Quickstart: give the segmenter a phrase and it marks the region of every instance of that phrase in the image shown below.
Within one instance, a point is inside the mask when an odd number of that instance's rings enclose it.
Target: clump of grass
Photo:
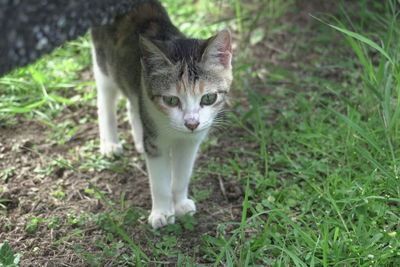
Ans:
[[[399,127],[400,105],[400,77],[399,54],[400,50],[396,41],[400,36],[398,18],[399,14],[395,7],[395,1],[388,1],[384,4],[389,13],[390,17],[383,17],[373,13],[369,13],[369,18],[377,23],[384,23],[387,27],[387,31],[383,33],[377,43],[368,37],[350,30],[343,25],[336,26],[329,24],[328,25],[343,34],[357,57],[360,68],[356,70],[360,72],[360,77],[362,80],[362,100],[365,105],[372,108],[363,110],[359,109],[353,104],[348,102],[348,110],[346,115],[336,113],[352,130],[353,134],[357,134],[361,143],[368,145],[367,149],[362,145],[357,146],[358,153],[367,161],[384,175],[393,186],[389,186],[395,193],[399,193],[398,180],[398,173],[399,155],[396,148],[399,146]],[[370,53],[377,53],[372,58]],[[361,118],[369,118],[366,120]]]
[[[250,108],[233,118],[237,126],[244,128],[249,134],[248,139],[260,145],[258,151],[241,151],[242,159],[248,154],[259,157],[257,162],[249,161],[244,169],[249,171],[252,164],[257,164],[256,171],[250,172],[248,178],[253,185],[245,194],[251,196],[243,205],[250,215],[243,216],[245,223],[239,225],[227,235],[223,229],[217,237],[204,237],[209,249],[207,255],[216,264],[250,266],[256,264],[276,266],[314,266],[353,265],[390,266],[399,264],[397,251],[399,247],[398,228],[400,193],[398,170],[398,130],[400,76],[399,69],[399,49],[396,42],[399,38],[398,12],[393,1],[382,4],[383,17],[373,12],[367,13],[375,23],[384,24],[386,31],[375,31],[373,35],[375,41],[365,33],[357,33],[346,28],[344,23],[329,26],[344,35],[357,59],[349,57],[344,65],[354,67],[343,71],[356,77],[343,83],[316,77],[296,77],[302,86],[316,86],[317,91],[295,90],[285,87],[279,89],[278,94],[265,97],[260,93],[250,92],[249,97]],[[281,100],[280,112],[281,118],[271,127],[265,127],[264,123],[269,116],[268,105]],[[324,97],[333,93],[338,101]],[[291,81],[293,73],[282,77]],[[281,94],[285,96],[285,100],[280,99]]]
[[[82,89],[83,87],[93,83],[82,82],[79,73],[90,66],[90,46],[88,37],[84,37],[78,40],[68,43],[62,48],[57,49],[52,55],[47,55],[29,66],[17,69],[8,74],[0,79],[0,95],[1,99],[0,108],[0,120],[10,119],[16,114],[25,114],[38,116],[49,121],[63,109],[68,104],[72,104],[79,100],[76,95],[69,93],[71,90],[76,92]]]

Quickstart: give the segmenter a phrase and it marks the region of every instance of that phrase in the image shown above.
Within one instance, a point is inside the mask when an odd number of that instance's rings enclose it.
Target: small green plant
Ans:
[[[193,194],[193,198],[197,201],[202,201],[210,197],[212,194],[213,189],[212,188],[208,188],[203,190],[199,190],[195,188],[192,189]]]
[[[195,226],[197,223],[195,217],[188,214],[185,215],[180,217],[175,220],[177,221],[173,224],[169,224],[165,229],[157,230],[154,232],[161,233],[171,233],[176,235],[180,235],[184,233],[186,231],[193,231]]]
[[[5,210],[8,208],[3,204],[1,203],[7,203],[12,201],[9,199],[0,199],[0,208],[4,209]]]
[[[43,220],[43,222],[47,224],[47,228],[50,229],[55,229],[59,228],[60,224],[59,226],[59,217],[55,217],[51,218]]]
[[[195,226],[197,223],[195,217],[188,214],[185,215],[180,217],[179,219],[182,224],[184,229],[187,230],[191,231],[194,230]]]
[[[89,216],[90,218],[90,215],[89,214],[85,214],[77,215],[75,210],[71,210],[67,212],[67,223],[71,225],[76,227],[80,226],[84,226],[86,223]]]
[[[16,253],[14,253],[11,247],[7,242],[4,243],[0,244],[0,267],[18,267],[19,265],[20,259],[22,256],[22,254]]]
[[[44,222],[44,219],[41,217],[32,217],[34,218],[30,218],[25,226],[25,230],[30,233],[36,232],[38,230],[40,223]]]
[[[54,169],[54,166],[50,165],[45,165],[47,166],[41,167],[37,166],[33,171],[36,175],[37,178],[44,178],[50,176]]]
[[[116,155],[112,158],[101,155],[98,151],[98,143],[93,140],[89,140],[81,149],[80,158],[76,160],[80,161],[80,169],[83,170],[95,171],[110,170],[116,172],[122,172],[129,167],[131,163],[130,163],[128,158],[126,157]]]
[[[82,247],[78,245],[74,245],[74,250],[84,258],[88,262],[90,266],[103,266],[103,262],[109,259],[113,259],[113,260],[122,264],[134,264],[133,256],[130,260],[126,254],[121,255],[120,251],[127,245],[125,243],[116,241],[111,235],[107,235],[106,242],[99,240],[94,244],[101,252],[96,254],[85,251]]]
[[[52,193],[52,195],[56,198],[61,200],[65,200],[67,197],[65,193],[63,192],[61,188],[58,188],[57,190]]]
[[[69,141],[79,129],[79,126],[75,124],[75,122],[71,120],[69,120],[57,125],[51,125],[53,129],[53,133],[51,137],[50,136],[49,141],[55,141],[59,144],[62,145]]]
[[[4,182],[7,182],[9,178],[10,178],[15,175],[15,172],[16,168],[14,167],[9,167],[7,168],[6,168],[2,171],[0,172],[0,176]]]
[[[142,216],[139,211],[133,208],[128,208],[125,213],[123,217],[123,224],[126,225],[134,225],[138,223],[138,221]]]

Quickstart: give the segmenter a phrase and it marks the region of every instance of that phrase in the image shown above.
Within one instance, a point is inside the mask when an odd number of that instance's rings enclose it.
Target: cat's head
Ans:
[[[218,114],[223,110],[227,93],[229,92],[232,79],[232,69],[231,64],[232,54],[231,35],[228,30],[223,30],[216,35],[206,40],[192,39],[179,39],[171,41],[153,41],[140,37],[142,72],[148,95],[159,112],[168,119],[172,128],[182,132],[198,132],[209,128]]]

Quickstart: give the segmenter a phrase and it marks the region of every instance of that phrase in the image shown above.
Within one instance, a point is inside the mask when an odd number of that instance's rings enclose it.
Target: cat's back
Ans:
[[[138,42],[138,36],[141,35],[149,39],[162,40],[171,40],[184,37],[181,32],[172,24],[164,7],[157,1],[152,0],[151,0],[137,4],[130,12],[115,18],[114,22],[108,25],[98,26],[93,26],[91,29],[92,40],[95,47],[106,47],[108,51],[114,48],[121,48],[121,46],[135,46]]]
[[[139,35],[149,39],[166,41],[184,37],[179,30],[174,26],[170,20],[166,11],[158,1],[152,0],[147,1],[137,4],[131,11],[123,15],[116,17],[113,23],[101,26],[93,26],[91,29],[91,34],[93,46],[93,51],[94,61],[97,69],[101,71],[101,75],[104,75],[115,82],[127,96],[133,88],[138,88],[140,81],[140,60]]]
[[[150,1],[140,4],[131,11],[120,18],[116,19],[118,31],[121,36],[128,33],[139,34],[145,37],[150,39],[163,40],[170,40],[183,37],[179,30],[173,25],[166,11],[162,5],[157,1],[150,0]]]

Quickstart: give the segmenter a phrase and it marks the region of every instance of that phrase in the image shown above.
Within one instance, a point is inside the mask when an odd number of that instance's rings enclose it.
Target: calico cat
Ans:
[[[196,213],[195,203],[188,196],[188,187],[197,152],[219,112],[223,109],[232,79],[231,62],[232,55],[231,34],[227,29],[206,40],[186,38],[171,22],[164,8],[156,0],[149,0],[135,7],[131,12],[115,19],[112,24],[91,27],[93,50],[94,71],[98,94],[97,98],[100,134],[100,152],[106,155],[122,152],[122,147],[118,139],[116,111],[119,92],[126,98],[129,120],[133,129],[135,147],[138,152],[144,153],[149,174],[152,199],[152,208],[149,218],[149,222],[153,228],[158,228],[174,222],[176,216]]]

